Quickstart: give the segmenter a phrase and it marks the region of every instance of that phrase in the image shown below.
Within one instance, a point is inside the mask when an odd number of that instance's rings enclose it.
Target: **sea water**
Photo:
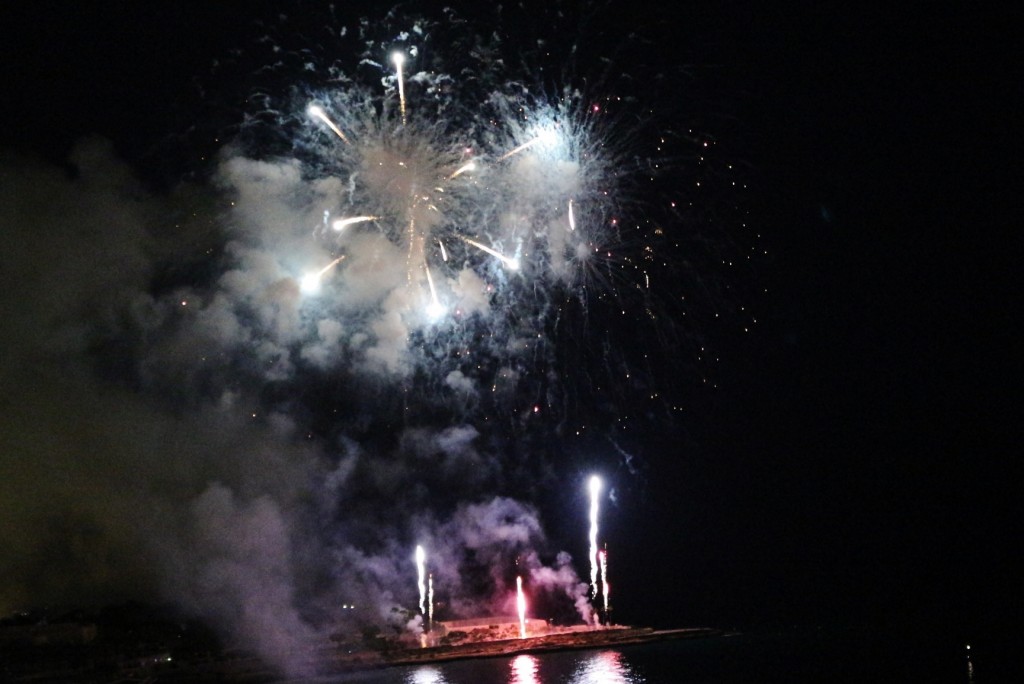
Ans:
[[[897,637],[868,630],[827,630],[805,629],[709,638],[676,640],[609,648],[529,654],[400,667],[314,679],[319,684],[491,684],[678,684],[758,682],[952,682],[967,684],[1002,681],[986,672],[984,661],[953,640],[905,635]]]

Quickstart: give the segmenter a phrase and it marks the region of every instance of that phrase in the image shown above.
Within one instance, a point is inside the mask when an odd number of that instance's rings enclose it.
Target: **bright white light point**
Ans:
[[[458,169],[449,176],[449,179],[452,179],[466,172],[472,171],[476,169],[476,163],[471,161],[465,164]]]
[[[310,273],[303,276],[300,280],[300,291],[305,294],[315,294],[320,291],[321,279],[319,273]]]
[[[349,225],[378,219],[380,217],[374,216],[359,216],[355,217],[351,217],[343,219],[337,219],[332,224],[332,228],[336,231],[340,231]]]
[[[319,106],[315,104],[310,104],[307,108],[307,114],[312,117],[320,120],[326,125],[344,142],[348,144],[349,140],[333,121],[329,118],[324,110]]]
[[[552,145],[558,142],[559,138],[558,132],[553,128],[549,127],[540,131],[537,137],[542,144],[547,145]]]
[[[443,317],[446,312],[446,308],[439,302],[433,301],[425,307],[428,318],[432,321],[436,321]]]
[[[314,294],[319,292],[322,278],[327,273],[345,259],[344,255],[335,259],[318,271],[304,275],[300,280],[300,291],[306,294]]]
[[[398,67],[403,66],[405,59],[404,54],[400,52],[394,52],[391,56],[392,62]]]
[[[520,267],[520,261],[516,258],[511,258],[503,261],[509,270],[518,271]]]

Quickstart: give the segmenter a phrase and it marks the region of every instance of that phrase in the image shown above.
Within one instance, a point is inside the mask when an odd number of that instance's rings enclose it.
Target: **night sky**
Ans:
[[[314,596],[293,617],[310,625],[326,619],[332,581],[372,572],[395,581],[394,600],[408,600],[412,535],[419,529],[460,539],[491,516],[543,527],[543,564],[565,549],[586,581],[586,476],[600,471],[614,493],[602,510],[617,620],[632,623],[740,627],[804,624],[937,625],[958,639],[993,634],[1020,614],[1021,515],[1014,467],[1020,440],[1021,360],[1013,329],[1018,308],[1019,198],[1008,189],[1015,165],[1013,93],[1022,75],[1008,47],[1014,17],[812,4],[779,10],[732,5],[639,11],[646,3],[616,3],[592,10],[508,10],[499,23],[505,55],[520,54],[539,82],[586,87],[587,98],[626,93],[636,99],[608,106],[623,200],[613,210],[641,226],[616,247],[631,260],[654,244],[651,277],[667,285],[651,298],[634,294],[635,272],[586,285],[599,295],[585,301],[568,288],[532,299],[538,321],[548,346],[515,359],[518,370],[507,397],[465,405],[402,397],[435,387],[428,370],[398,381],[374,379],[353,369],[255,370],[238,350],[197,336],[160,307],[184,293],[211,308],[231,259],[227,196],[253,177],[215,169],[230,140],[237,158],[309,153],[281,147],[296,125],[274,134],[253,115],[257,91],[286,105],[294,83],[328,85],[318,70],[332,60],[352,66],[354,38],[313,41],[313,77],[289,54],[318,24],[355,27],[360,16],[396,36],[401,22],[368,2],[348,10],[310,3],[211,3],[189,9],[158,1],[113,9],[87,3],[34,3],[0,9],[0,166],[3,345],[0,475],[0,613],[44,603],[158,597],[194,611],[210,586],[186,577],[214,557],[246,576],[245,559],[274,535],[316,537],[239,582],[238,601],[271,594],[270,604]],[[273,655],[276,644],[226,619],[237,608],[227,599],[211,618]],[[578,31],[580,49],[538,49],[534,37],[555,27]],[[235,556],[218,548],[248,525],[262,532]],[[216,355],[213,370],[184,360],[192,344]],[[488,37],[493,13],[463,14]],[[248,424],[237,416],[242,406],[273,417]],[[514,553],[494,545],[479,552],[503,563]],[[274,44],[285,46],[281,64],[267,69]],[[637,180],[654,162],[662,165],[652,181]]]

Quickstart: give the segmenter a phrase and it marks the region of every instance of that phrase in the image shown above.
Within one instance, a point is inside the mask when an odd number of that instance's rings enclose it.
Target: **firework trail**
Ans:
[[[403,67],[405,61],[405,57],[401,52],[397,52],[392,55],[392,60],[396,68],[400,102],[401,119],[403,127],[407,123],[406,110],[405,88],[404,84]]]
[[[598,498],[601,488],[601,479],[595,475],[589,479],[590,508],[589,518],[590,522],[589,533],[589,547],[590,579],[592,597],[596,598],[598,590],[598,570],[599,566],[598,551],[598,521],[599,503]]]
[[[427,606],[428,630],[432,630],[433,620],[434,598],[433,575],[432,573],[428,575],[427,600]]]
[[[421,614],[426,615],[426,596],[425,573],[425,565],[426,557],[425,552],[422,546],[417,545],[415,552],[415,558],[417,570],[417,583],[419,594],[419,605]]]
[[[315,294],[320,291],[322,277],[346,258],[342,256],[333,260],[326,266],[316,272],[305,275],[300,281],[300,288],[303,293],[308,294]]]
[[[522,577],[517,575],[517,608],[520,626],[520,638],[526,638],[526,602],[522,585]]]
[[[605,620],[607,624],[609,609],[609,594],[610,586],[607,580],[607,549],[605,548],[599,553],[600,563],[601,591],[603,599],[603,605]]]

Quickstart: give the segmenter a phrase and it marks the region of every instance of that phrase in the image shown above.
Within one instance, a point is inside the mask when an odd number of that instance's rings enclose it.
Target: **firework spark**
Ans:
[[[378,220],[381,217],[375,216],[357,216],[344,219],[335,220],[331,225],[334,231],[341,231],[347,226],[363,222]]]
[[[464,241],[482,251],[493,256],[504,264],[510,269],[514,271],[519,269],[520,264],[518,259],[514,258],[508,257],[495,250],[472,239],[463,237]]]
[[[300,288],[302,292],[309,294],[315,294],[319,292],[323,276],[343,260],[346,256],[342,256],[335,259],[318,271],[307,274],[300,279]]]
[[[327,115],[323,108],[315,104],[310,104],[307,109],[307,113],[312,117],[319,119],[333,131],[344,143],[349,144],[349,140],[340,129]]]

